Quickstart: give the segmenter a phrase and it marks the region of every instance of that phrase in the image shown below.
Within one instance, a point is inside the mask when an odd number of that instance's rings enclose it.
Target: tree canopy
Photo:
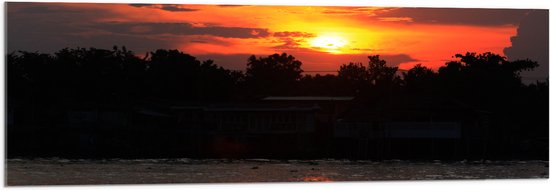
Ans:
[[[291,55],[284,53],[281,54],[274,54],[267,57],[257,57],[253,55],[248,59],[245,77],[248,86],[256,91],[259,95],[280,94],[284,94],[293,89],[288,87],[294,87],[302,77],[303,70],[301,68],[302,62],[296,59]]]

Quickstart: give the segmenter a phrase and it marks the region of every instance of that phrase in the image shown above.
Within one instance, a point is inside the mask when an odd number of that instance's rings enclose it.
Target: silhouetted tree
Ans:
[[[479,54],[468,52],[465,54],[457,54],[456,56],[459,60],[449,62],[444,66],[439,69],[438,86],[437,90],[443,91],[445,96],[453,97],[477,109],[488,111],[490,114],[490,124],[488,128],[484,129],[484,139],[489,145],[488,150],[488,154],[496,155],[497,154],[509,156],[516,154],[510,151],[517,144],[534,136],[547,139],[548,127],[548,119],[540,120],[536,117],[541,117],[540,113],[548,114],[548,96],[545,100],[538,99],[539,104],[533,102],[534,96],[529,95],[528,88],[521,82],[520,71],[529,70],[538,66],[538,63],[528,60],[521,60],[509,62],[505,57],[490,52]],[[545,137],[538,135],[541,131],[545,131]],[[532,130],[537,128],[542,130]]]
[[[27,91],[34,89],[31,86],[36,86],[35,81],[40,80],[36,75],[41,73],[34,72],[34,70],[39,70],[41,69],[33,69],[33,67],[43,67],[39,66],[46,63],[52,59],[48,56],[43,54],[24,52],[18,52],[22,55],[20,55],[14,52],[7,55],[7,84],[8,82],[7,89],[8,97],[15,98],[21,98],[32,93]]]
[[[399,77],[395,75],[399,67],[394,67],[388,66],[386,65],[386,61],[379,58],[379,54],[374,56],[368,56],[369,60],[369,64],[367,68],[367,79],[370,84],[377,86],[391,85],[396,83],[399,81]]]
[[[149,68],[148,72],[149,78],[149,85],[153,93],[153,97],[175,99],[179,98],[188,100],[197,95],[196,91],[192,91],[193,85],[197,82],[195,80],[199,71],[200,61],[188,54],[186,54],[177,50],[166,50],[160,49],[150,53]]]
[[[521,60],[510,62],[504,57],[489,52],[481,54],[468,52],[464,55],[460,54],[454,55],[461,60],[448,62],[444,66],[439,69],[439,77],[440,87],[450,95],[471,103],[478,106],[485,107],[490,105],[487,104],[495,103],[502,100],[505,96],[501,94],[508,94],[508,97],[512,97],[523,86],[519,72],[532,69],[539,65],[537,63],[529,60]],[[477,92],[473,95],[471,92]]]
[[[351,63],[347,64],[341,65],[338,71],[338,77],[347,81],[362,81],[366,80],[367,76],[367,72],[366,67],[361,64],[363,63]]]
[[[43,114],[47,108],[55,105],[56,90],[53,78],[56,77],[56,72],[52,67],[52,63],[54,59],[51,55],[35,52],[27,52],[21,51],[9,54],[7,58],[7,88],[8,102],[12,103],[7,105],[10,110],[12,106],[16,106],[28,117],[33,117],[25,121],[27,124],[32,125],[48,119],[47,113]]]
[[[52,67],[55,71],[55,76],[51,77],[59,88],[59,93],[63,93],[62,97],[79,99],[83,101],[94,102],[98,103],[98,101],[105,103],[109,102],[116,103],[120,103],[137,99],[145,90],[143,86],[144,76],[146,69],[145,62],[124,47],[120,49],[115,45],[112,50],[89,48],[63,49],[55,53],[55,58]]]
[[[341,88],[346,88],[349,93],[352,94],[357,94],[367,83],[366,84],[368,72],[365,66],[362,65],[362,63],[350,63],[348,64],[341,65],[338,71],[338,77],[341,81],[342,85]]]
[[[150,84],[155,97],[177,99],[184,101],[222,99],[229,98],[230,92],[233,88],[236,79],[231,75],[230,71],[218,66],[211,60],[201,62],[191,55],[175,50],[164,50],[160,49],[154,52],[151,52],[151,56],[149,64],[149,75],[151,80]]]
[[[300,79],[300,84],[298,88],[300,95],[311,96],[340,96],[344,95],[348,96],[352,94],[352,90],[344,86],[349,85],[336,76],[331,74],[323,75],[317,74],[314,76],[310,75],[306,75]]]
[[[285,53],[280,54],[274,54],[267,57],[261,57],[257,58],[253,54],[248,60],[245,77],[247,85],[255,94],[260,96],[276,94],[283,94],[290,93],[302,76],[300,75],[303,71],[301,68],[302,63],[294,57]]]
[[[199,80],[198,89],[200,94],[198,98],[203,100],[216,101],[223,101],[234,98],[238,94],[236,91],[236,86],[242,79],[241,73],[236,72],[227,70],[222,67],[217,66],[212,60],[202,61],[198,75],[198,82]]]
[[[421,90],[433,89],[434,87],[437,74],[432,70],[419,64],[417,64],[406,72],[403,72],[403,85],[409,89],[414,91]]]

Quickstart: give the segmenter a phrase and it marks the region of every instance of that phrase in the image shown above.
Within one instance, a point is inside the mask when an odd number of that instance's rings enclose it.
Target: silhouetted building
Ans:
[[[337,97],[329,96],[272,96],[261,99],[270,105],[280,105],[295,106],[299,105],[314,106],[319,107],[319,112],[317,116],[318,121],[322,123],[332,123],[336,118],[340,114],[345,111],[349,108],[354,97],[342,96],[335,96]]]
[[[394,100],[390,102],[384,102],[384,106],[371,105],[371,107],[364,107],[351,109],[347,112],[340,115],[334,127],[334,149],[340,156],[347,157],[385,159],[399,158],[422,159],[457,159],[467,157],[472,147],[482,147],[484,134],[487,127],[487,112],[479,111],[453,100],[417,100],[413,101],[401,100]],[[477,146],[470,146],[473,142]]]
[[[241,151],[259,156],[269,153],[273,156],[306,155],[311,155],[330,142],[332,133],[326,135],[327,128],[331,127],[336,115],[345,109],[345,102],[350,101],[354,97],[267,97],[258,102],[251,102],[236,104],[220,104],[201,106],[194,105],[186,106],[172,106],[171,108],[177,117],[179,127],[183,128],[193,138],[200,136],[210,142],[222,141],[226,144],[237,144]]]

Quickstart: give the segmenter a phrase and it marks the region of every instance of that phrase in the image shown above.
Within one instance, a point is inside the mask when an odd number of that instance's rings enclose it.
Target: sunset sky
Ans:
[[[197,57],[201,60],[212,59],[219,65],[229,69],[245,69],[247,57],[253,54],[261,56],[285,52],[294,56],[303,63],[302,68],[307,71],[336,71],[340,65],[351,62],[368,62],[367,55],[379,55],[391,65],[407,69],[418,63],[436,69],[452,58],[453,54],[469,52],[493,52],[513,58],[528,58],[535,59],[545,65],[543,71],[533,75],[537,77],[548,77],[548,10],[500,9],[399,8],[367,7],[276,6],[245,6],[146,4],[7,3],[7,33],[8,51],[24,50],[51,53],[65,47],[85,47],[110,48],[114,45],[124,46],[140,55],[159,49],[178,49]],[[518,28],[523,22],[524,28],[518,36]],[[511,42],[513,35],[516,40]]]

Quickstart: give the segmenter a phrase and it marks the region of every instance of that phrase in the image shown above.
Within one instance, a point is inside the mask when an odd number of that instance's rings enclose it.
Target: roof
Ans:
[[[354,97],[346,96],[270,96],[262,99],[265,100],[274,100],[293,101],[349,101],[354,99]]]
[[[386,119],[387,120],[410,120],[432,118],[451,120],[462,120],[467,119],[466,116],[476,116],[491,113],[485,111],[479,110],[452,98],[443,97],[445,98],[417,97],[401,97],[397,98],[393,97],[390,99],[378,99],[367,104],[359,104],[338,115],[338,118],[347,121],[362,121]]]
[[[171,117],[173,116],[163,113],[152,110],[146,109],[142,109],[138,111],[138,113],[146,115],[156,116],[165,117]]]
[[[260,111],[314,111],[320,109],[318,106],[299,107],[293,106],[283,106],[261,105],[250,105],[243,104],[239,105],[226,105],[194,106],[174,106],[170,108],[177,110],[190,110],[213,111],[231,111],[237,112]]]
[[[244,112],[253,111],[255,112],[268,111],[266,112],[275,111],[314,111],[319,109],[315,107],[307,108],[298,108],[294,107],[282,108],[248,108],[240,107],[236,107],[234,108],[205,108],[204,111],[232,111],[237,112],[241,111]]]
[[[205,107],[203,106],[171,106],[170,109],[181,110],[189,110],[202,109]]]

